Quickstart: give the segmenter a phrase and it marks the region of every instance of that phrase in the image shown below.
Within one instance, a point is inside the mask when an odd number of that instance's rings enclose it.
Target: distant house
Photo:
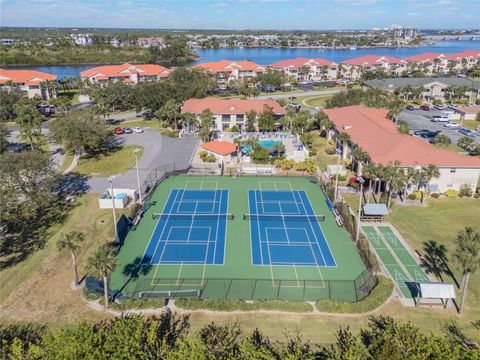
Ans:
[[[161,48],[165,47],[165,41],[163,37],[149,37],[145,38],[138,38],[136,42],[137,46],[146,47],[150,47],[154,46],[161,47]]]
[[[245,128],[246,118],[246,113],[253,110],[258,114],[262,112],[267,108],[271,108],[277,121],[285,114],[285,110],[275,101],[271,99],[249,99],[245,100],[231,99],[220,99],[211,97],[200,99],[190,99],[185,102],[181,109],[181,113],[192,113],[199,117],[203,110],[209,109],[213,114],[213,130],[225,131],[236,125],[241,132]]]
[[[393,92],[395,89],[409,86],[412,88],[422,88],[423,90],[421,96],[424,100],[445,99],[449,96],[448,88],[457,87],[465,87],[467,90],[464,95],[470,103],[475,103],[476,99],[480,99],[480,81],[466,79],[464,78],[449,78],[445,77],[443,78],[391,78],[371,80],[363,82],[365,87],[382,89]]]
[[[338,64],[322,58],[303,58],[290,59],[277,62],[268,65],[269,68],[285,71],[284,72],[287,76],[298,81],[308,81],[306,80],[316,81],[324,79],[332,80],[337,79],[338,68]]]
[[[473,105],[471,106],[463,106],[456,109],[455,108],[455,112],[459,114],[461,120],[475,120],[477,116],[480,112],[480,105]],[[479,123],[479,127],[480,129],[480,125]]]
[[[235,81],[243,79],[256,77],[259,73],[263,73],[266,69],[264,67],[250,61],[237,61],[221,60],[216,62],[212,62],[200,63],[193,68],[202,69],[216,76],[217,81],[220,83],[227,83],[231,81]]]
[[[137,83],[147,81],[157,81],[168,77],[172,71],[172,70],[159,65],[149,64],[137,64],[135,65],[127,63],[119,65],[113,65],[101,66],[86,70],[80,73],[82,79],[85,79],[92,83],[106,83],[110,81],[121,81],[125,83]]]
[[[368,155],[371,161],[376,164],[387,165],[398,161],[401,167],[412,167],[418,170],[431,164],[438,167],[440,174],[439,178],[430,179],[429,186],[430,191],[442,193],[450,189],[459,190],[463,184],[468,184],[474,191],[478,183],[480,176],[480,158],[476,157],[463,155],[451,150],[439,149],[417,137],[399,133],[394,123],[387,118],[388,109],[367,108],[359,105],[324,110],[327,115],[334,125],[331,135],[336,138],[339,133],[346,133],[350,136],[348,141],[342,142],[336,139],[336,147],[341,150],[343,159],[352,159],[352,150],[357,146],[361,147]]]
[[[32,70],[12,70],[0,69],[0,86],[3,88],[9,88],[10,85],[26,92],[29,98],[38,97],[44,100],[56,97],[56,86],[48,86],[48,81],[55,82],[56,80],[56,75]]]

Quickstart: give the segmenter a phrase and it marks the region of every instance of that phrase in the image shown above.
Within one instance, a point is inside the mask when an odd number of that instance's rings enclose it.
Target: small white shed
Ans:
[[[416,306],[442,306],[445,308],[447,307],[449,299],[455,299],[455,290],[453,285],[451,284],[440,282],[421,282],[418,284],[420,290],[417,296]]]

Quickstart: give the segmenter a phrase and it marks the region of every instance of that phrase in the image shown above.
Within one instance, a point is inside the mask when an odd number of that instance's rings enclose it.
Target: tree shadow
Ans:
[[[424,265],[428,272],[433,273],[437,277],[443,282],[444,281],[443,274],[449,275],[454,281],[458,288],[459,285],[448,264],[447,250],[444,245],[440,244],[433,240],[431,240],[423,243],[423,249],[425,253],[422,259],[422,264]]]
[[[128,277],[128,279],[125,283],[116,293],[117,294],[121,293],[130,282],[137,279],[141,276],[146,276],[150,272],[152,268],[151,261],[150,257],[144,257],[138,256],[130,263],[124,266],[122,273],[123,275]]]
[[[75,172],[70,172],[70,173],[63,175],[60,180],[58,184],[57,191],[61,194],[66,196],[70,195],[74,195],[79,196],[84,194],[91,188],[88,184],[88,176]]]

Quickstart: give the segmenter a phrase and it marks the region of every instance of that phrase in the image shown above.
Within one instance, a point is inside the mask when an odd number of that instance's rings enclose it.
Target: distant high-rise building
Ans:
[[[416,37],[417,35],[417,29],[413,27],[408,27],[404,28],[398,25],[392,25],[391,29],[393,30],[393,34],[394,38],[403,39],[412,39]]]

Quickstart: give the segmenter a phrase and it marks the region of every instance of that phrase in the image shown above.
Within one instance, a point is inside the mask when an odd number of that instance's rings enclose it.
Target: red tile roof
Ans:
[[[329,66],[336,65],[335,63],[326,59],[320,58],[310,58],[300,57],[298,58],[290,59],[277,62],[268,65],[269,67],[281,69],[289,68],[293,69],[297,69],[303,66]]]
[[[208,142],[201,145],[200,146],[204,149],[208,151],[213,152],[220,155],[227,155],[237,151],[237,146],[234,144],[229,142],[223,141],[213,140],[215,141]]]
[[[476,157],[465,156],[453,151],[436,148],[417,137],[399,133],[394,123],[386,118],[388,110],[384,109],[368,108],[356,105],[347,107],[332,109],[326,109],[325,112],[333,123],[338,131],[347,133],[353,143],[358,145],[367,152],[374,163],[385,165],[399,160],[402,166],[424,166],[431,164],[441,167],[469,167],[480,168],[480,159]]]
[[[154,76],[167,77],[172,70],[159,65],[151,64],[140,64],[134,65],[127,63],[119,65],[113,65],[101,66],[86,70],[80,73],[82,77],[88,78],[93,77],[104,79],[104,77],[112,78],[117,77],[128,77],[132,74],[137,74],[140,76]]]
[[[440,53],[434,53],[430,52],[432,53],[424,53],[408,57],[403,60],[414,62],[433,62],[434,59],[441,55]]]
[[[206,70],[213,73],[224,72],[231,72],[235,69],[242,71],[247,71],[264,72],[265,68],[253,62],[249,61],[239,61],[222,60],[215,62],[207,62],[198,64],[193,67]]]
[[[37,71],[35,70],[8,70],[0,68],[0,83],[5,83],[9,81],[15,84],[22,83],[28,83],[37,85],[43,82],[48,80],[52,81],[56,80],[56,75],[51,74]]]
[[[458,53],[452,54],[459,58],[475,58],[480,59],[480,50],[465,50],[463,51]]]
[[[401,59],[388,56],[367,55],[365,56],[359,57],[351,59],[341,62],[342,64],[353,65],[366,65],[364,66],[380,65],[386,63],[391,64],[395,64],[403,62],[405,62]]]
[[[220,99],[211,97],[200,99],[190,99],[185,102],[181,108],[182,113],[191,112],[191,113],[200,114],[203,110],[208,109],[214,114],[245,114],[251,110],[255,110],[258,113],[262,112],[266,106],[271,107],[274,114],[281,115],[285,115],[285,111],[274,99],[248,99],[244,100],[236,99]]]

